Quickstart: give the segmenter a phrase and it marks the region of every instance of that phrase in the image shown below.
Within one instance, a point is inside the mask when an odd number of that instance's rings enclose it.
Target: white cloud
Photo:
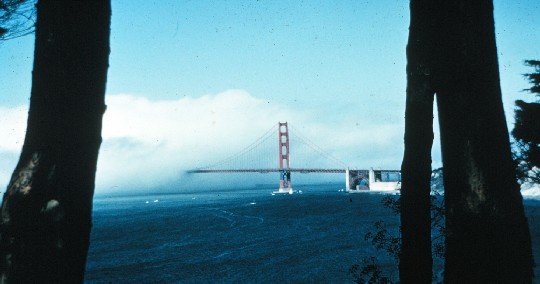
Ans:
[[[540,200],[540,184],[525,183],[521,185],[521,191],[523,198],[528,199],[536,199]]]
[[[279,121],[287,121],[292,125],[291,136],[292,149],[296,151],[291,154],[291,163],[318,167],[320,160],[316,160],[316,155],[306,154],[307,149],[301,149],[294,137],[295,131],[348,165],[362,168],[377,167],[398,169],[401,161],[403,129],[403,122],[391,123],[363,118],[352,113],[346,120],[330,124],[324,119],[331,115],[318,110],[307,110],[276,104],[254,97],[244,90],[229,90],[215,95],[208,95],[197,98],[187,97],[175,100],[151,100],[146,97],[126,94],[108,95],[106,99],[108,107],[104,117],[102,134],[103,138],[98,164],[96,192],[108,192],[112,190],[149,189],[171,185],[176,187],[180,184],[190,187],[203,183],[223,185],[223,182],[245,182],[242,177],[188,176],[183,173],[187,170],[214,163],[244,148]],[[28,109],[24,106],[10,108],[0,107],[0,187],[5,189],[23,144]],[[525,198],[536,198],[540,196],[538,187],[525,187],[521,190]],[[273,183],[277,177],[257,174],[253,178]],[[292,181],[313,179],[313,176],[297,175]],[[435,155],[439,150],[437,137],[434,142]],[[434,130],[438,134],[438,124]]]
[[[28,108],[23,106],[17,106],[19,107],[10,108],[0,107],[0,151],[17,152],[21,150],[23,145],[27,119],[28,113]]]
[[[11,176],[12,171],[17,163],[18,155],[23,145],[26,126],[26,120],[28,115],[28,111],[27,107],[20,106],[11,108],[0,107],[0,191],[4,191]]]
[[[108,107],[105,114],[102,134],[103,138],[98,164],[96,187],[99,193],[112,188],[131,189],[154,188],[163,185],[180,183],[182,179],[194,181],[183,174],[185,170],[213,163],[235,153],[255,140],[279,121],[287,121],[306,137],[328,152],[350,165],[364,167],[374,166],[397,168],[401,159],[402,147],[402,124],[379,123],[372,121],[344,121],[338,125],[328,125],[323,118],[329,115],[312,110],[295,109],[256,98],[242,90],[230,90],[214,95],[206,95],[198,98],[186,97],[175,100],[151,100],[145,97],[126,94],[108,95],[106,99]],[[0,130],[9,137],[0,139],[0,151],[15,153],[20,150],[26,122],[26,108],[18,107],[5,110]],[[5,178],[14,167],[4,168],[0,169],[1,184],[7,183]]]

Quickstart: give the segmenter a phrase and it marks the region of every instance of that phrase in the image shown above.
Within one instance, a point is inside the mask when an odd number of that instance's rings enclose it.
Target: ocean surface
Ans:
[[[397,266],[392,256],[375,249],[364,237],[368,231],[374,231],[373,223],[380,220],[384,221],[390,233],[398,233],[399,217],[380,203],[385,195],[380,193],[367,193],[349,194],[339,191],[340,185],[322,185],[296,186],[303,194],[283,195],[271,195],[272,188],[261,187],[234,191],[202,191],[175,194],[120,197],[96,197],[94,201],[94,224],[87,264],[86,283],[149,282],[178,282],[187,283],[232,282],[353,282],[349,270],[352,265],[362,263],[363,258],[375,256],[384,273],[391,277],[397,277]],[[525,205],[532,233],[535,260],[540,263],[540,200],[526,200]],[[435,266],[440,270],[443,261],[435,258]],[[539,276],[540,270],[537,266],[535,274]]]

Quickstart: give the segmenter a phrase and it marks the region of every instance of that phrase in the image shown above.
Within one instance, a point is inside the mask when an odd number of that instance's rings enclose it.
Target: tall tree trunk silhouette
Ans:
[[[438,10],[443,12],[436,17],[441,21],[438,41],[441,46],[438,50],[437,83],[436,90],[440,124],[444,174],[446,217],[446,245],[445,282],[452,283],[489,282],[510,283],[530,283],[532,279],[532,256],[530,235],[519,187],[516,181],[510,150],[509,136],[502,104],[493,14],[493,4],[491,0],[440,1]]]
[[[4,195],[1,211],[0,266],[1,280],[9,282],[83,282],[91,225],[91,214],[97,158],[101,140],[102,116],[105,110],[104,97],[108,64],[110,24],[110,1],[60,1],[40,0],[37,4],[37,17],[31,98],[26,137],[20,158]]]
[[[444,174],[446,220],[445,283],[493,282],[512,283],[530,283],[532,279],[532,259],[531,242],[519,187],[515,179],[511,157],[508,131],[502,104],[493,17],[493,5],[491,0],[470,1],[466,0],[447,1],[443,0],[411,0],[411,23],[408,50],[408,78],[405,143],[406,148],[403,165],[402,232],[403,244],[400,267],[400,277],[403,283],[428,282],[427,273],[431,273],[431,258],[427,255],[430,229],[426,229],[429,212],[426,208],[429,180],[427,173],[431,138],[432,92],[436,93],[441,134]]]
[[[430,199],[431,153],[433,138],[433,107],[434,93],[431,83],[431,78],[433,59],[434,30],[429,28],[432,20],[430,14],[434,8],[430,1],[413,1],[410,4],[411,19],[407,49],[407,92],[405,118],[405,150],[402,164],[401,215],[401,227],[402,243],[399,267],[400,279],[402,283],[431,283],[432,274]]]

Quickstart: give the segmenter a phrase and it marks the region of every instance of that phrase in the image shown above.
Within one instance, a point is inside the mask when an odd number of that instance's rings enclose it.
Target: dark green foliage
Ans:
[[[390,195],[386,195],[388,196],[383,197],[382,201],[381,201],[384,207],[391,209],[394,212],[392,213],[399,214],[400,212],[400,204],[399,199],[397,199]]]
[[[431,178],[431,186],[432,190],[430,198],[430,203],[432,238],[432,248],[433,256],[440,258],[444,258],[445,224],[444,214],[445,214],[443,197],[441,193],[443,189],[442,184],[442,167],[433,171]],[[366,233],[365,240],[371,243],[378,251],[382,251],[394,258],[397,262],[399,261],[401,246],[401,238],[398,232],[389,232],[384,222],[380,220],[373,223],[373,230]],[[393,283],[389,277],[384,275],[377,263],[377,257],[372,257],[368,258],[364,258],[361,265],[357,264],[350,267],[349,271],[356,283]],[[392,211],[397,216],[400,212],[400,207],[401,197],[387,195],[381,200],[381,204]]]
[[[516,103],[517,108],[515,114],[516,121],[514,130],[512,132],[513,136],[517,139],[532,143],[539,144],[540,142],[540,103],[527,103],[519,99]]]
[[[368,283],[372,284],[379,283],[381,284],[392,283],[388,278],[382,275],[382,272],[376,262],[376,257],[371,257],[369,258],[365,258],[362,262],[362,267],[358,264],[352,265],[348,272],[353,276],[355,283]]]
[[[516,100],[515,121],[515,125],[511,135],[515,138],[513,156],[516,163],[518,179],[522,182],[527,182],[540,183],[540,61],[536,60],[526,60],[525,64],[535,69],[534,73],[523,74],[533,86],[524,90],[536,95],[536,101],[528,103],[521,100]]]
[[[528,89],[524,89],[532,93],[536,94],[536,96],[540,98],[540,60],[525,60],[525,65],[535,68],[535,72],[533,73],[528,73],[523,75],[529,80],[529,81],[533,86]]]
[[[19,37],[30,34],[34,31],[36,17],[35,0],[0,0],[0,41]]]
[[[378,250],[383,250],[389,255],[394,257],[398,262],[401,243],[400,236],[391,234],[387,229],[383,221],[380,220],[374,223],[374,227],[375,233],[371,232],[366,233],[365,238],[366,241],[370,241],[373,246]],[[400,201],[396,199],[397,203]]]

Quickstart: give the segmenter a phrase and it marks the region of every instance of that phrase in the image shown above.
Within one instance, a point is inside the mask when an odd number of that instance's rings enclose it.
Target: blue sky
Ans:
[[[289,121],[322,147],[351,166],[399,168],[401,160],[406,79],[405,74],[405,50],[409,21],[408,0],[354,1],[113,1],[110,66],[107,89],[108,108],[104,122],[104,141],[98,166],[98,192],[113,188],[150,187],[165,183],[174,183],[183,177],[178,172],[224,157],[242,148],[263,133],[280,119]],[[494,5],[502,89],[508,123],[512,124],[513,100],[528,97],[520,91],[528,85],[521,75],[529,70],[522,63],[524,59],[540,58],[540,0],[507,1],[497,0]],[[24,134],[33,56],[33,36],[0,43],[0,131],[0,186],[5,186],[9,175],[16,162]],[[440,165],[440,148],[436,139],[434,150],[434,164]]]

